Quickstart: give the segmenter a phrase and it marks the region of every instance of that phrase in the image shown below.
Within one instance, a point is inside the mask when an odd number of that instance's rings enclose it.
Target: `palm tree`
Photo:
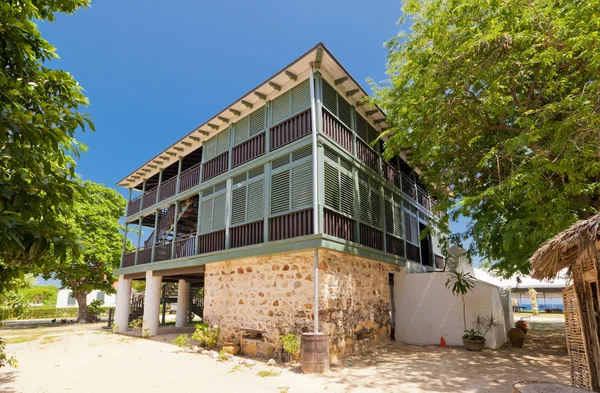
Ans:
[[[451,290],[452,294],[456,296],[461,296],[463,308],[463,314],[464,330],[467,331],[466,318],[466,309],[464,296],[475,287],[475,278],[471,274],[467,272],[462,272],[457,271],[449,273],[448,278],[445,284],[446,288]]]

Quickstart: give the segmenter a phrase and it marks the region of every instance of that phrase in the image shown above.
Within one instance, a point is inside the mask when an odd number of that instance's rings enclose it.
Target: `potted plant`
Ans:
[[[486,341],[484,335],[480,332],[473,329],[463,331],[466,333],[462,337],[464,347],[469,351],[481,351],[484,349]]]
[[[445,284],[446,288],[451,290],[452,294],[455,296],[460,296],[462,301],[462,311],[465,335],[463,335],[463,343],[467,349],[472,350],[467,347],[471,340],[469,337],[473,337],[473,341],[482,341],[474,338],[477,332],[483,339],[483,345],[485,345],[485,340],[480,333],[472,329],[468,331],[466,321],[466,306],[464,297],[468,292],[472,291],[475,286],[474,278],[470,273],[466,272],[455,271],[449,273],[448,278]]]

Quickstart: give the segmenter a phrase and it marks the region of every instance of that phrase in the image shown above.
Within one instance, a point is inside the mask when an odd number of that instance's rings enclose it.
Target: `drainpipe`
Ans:
[[[317,140],[316,100],[315,93],[314,78],[313,71],[314,63],[311,63],[309,68],[310,84],[311,112],[312,140],[313,172],[313,212],[314,234],[318,234],[319,223],[318,194],[318,183]],[[313,279],[314,287],[314,303],[313,307],[314,313],[314,333],[319,333],[319,321],[318,317],[319,313],[319,296],[318,263],[318,248],[315,248],[314,253]]]

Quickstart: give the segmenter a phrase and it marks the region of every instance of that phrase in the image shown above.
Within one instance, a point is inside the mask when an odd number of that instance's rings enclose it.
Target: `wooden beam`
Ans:
[[[164,162],[161,160],[153,160],[153,163],[157,163],[156,164],[160,165]]]
[[[257,91],[255,91],[254,94],[259,98],[266,101],[266,95]]]
[[[166,152],[166,154],[172,156],[176,156],[176,153],[172,152],[168,151],[170,152]]]
[[[178,151],[181,152],[184,150],[183,148],[175,146],[174,148],[173,146],[173,149]]]
[[[369,110],[371,111],[366,111],[365,114],[366,116],[370,116],[374,114],[378,113],[378,110]]]
[[[182,141],[181,144],[185,146],[190,147],[193,145],[189,142]]]
[[[199,133],[203,135],[207,135],[206,136],[210,134],[209,131],[202,130],[198,130]]]
[[[318,48],[316,52],[316,54],[314,64],[316,69],[320,69],[322,58],[323,53],[323,49],[322,48]]]
[[[141,172],[148,173],[152,171],[151,169],[144,168],[140,170]]]
[[[194,266],[178,268],[171,269],[157,270],[153,270],[153,276],[158,276],[179,275],[196,274],[200,274],[204,273],[205,269],[205,265],[197,265],[199,266]]]
[[[355,89],[351,90],[346,93],[346,97],[350,97],[356,94],[361,90],[358,89]]]
[[[269,81],[269,85],[274,89],[277,91],[281,91],[281,86],[271,81]]]
[[[222,116],[218,116],[217,118],[225,123],[229,123],[229,119]]]
[[[244,100],[242,100],[241,103],[246,106],[246,107],[251,109],[253,108],[253,104],[250,103]]]
[[[288,76],[291,80],[296,81],[297,79],[297,75],[296,75],[291,72],[287,70],[285,72],[286,76]]]
[[[166,156],[159,156],[160,159],[164,160],[168,160],[170,158]]]
[[[219,127],[213,124],[209,123],[207,125],[211,128],[215,130],[218,130]]]
[[[157,165],[149,164],[147,164],[148,167],[153,168],[157,168]]]
[[[228,108],[230,109],[228,110],[236,116],[240,116],[241,112],[236,110],[232,108]]]
[[[196,142],[200,141],[200,138],[195,136],[189,136],[190,139]]]
[[[385,118],[383,119],[378,119],[374,120],[374,124],[379,124],[383,122],[385,122]]]
[[[335,80],[335,84],[336,86],[341,84],[348,80],[348,76],[345,76],[341,78]]]

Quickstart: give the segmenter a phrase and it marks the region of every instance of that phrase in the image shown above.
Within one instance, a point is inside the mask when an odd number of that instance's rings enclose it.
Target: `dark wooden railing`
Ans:
[[[404,257],[404,241],[401,239],[387,233],[386,234],[386,252],[402,257]]]
[[[352,152],[352,132],[346,128],[343,124],[331,115],[327,110],[323,109],[323,132],[348,152]]]
[[[384,161],[382,161],[382,165],[383,173],[384,177],[391,183],[394,185],[398,186],[399,182],[398,183],[399,177],[399,173],[393,166],[388,163]]]
[[[151,262],[152,252],[152,247],[146,247],[148,248],[143,248],[138,251],[138,256],[137,265],[145,264]]]
[[[158,187],[154,187],[152,190],[148,191],[143,195],[142,202],[142,209],[145,209],[156,204],[156,199],[157,195]]]
[[[356,155],[358,159],[370,168],[376,172],[378,172],[378,162],[379,158],[377,152],[373,149],[366,143],[360,139],[357,138],[357,147],[356,145],[357,150]]]
[[[123,260],[122,267],[127,267],[134,266],[135,262],[135,251],[127,253],[126,252],[123,256]]]
[[[435,267],[438,269],[442,269],[442,271],[445,267],[445,262],[444,257],[436,254],[435,257]]]
[[[416,199],[416,187],[414,183],[409,178],[402,174],[401,179],[402,191],[409,195],[411,198]]]
[[[176,187],[177,177],[173,177],[161,183],[160,187],[159,200],[162,201],[171,197],[175,195],[176,191]]]
[[[353,219],[343,215],[335,212],[328,209],[324,209],[324,232],[329,235],[337,237],[345,240],[354,241],[354,227],[355,223]]]
[[[236,167],[252,160],[260,156],[265,154],[265,133],[263,132],[244,142],[232,148],[232,168]]]
[[[215,232],[204,234],[199,236],[198,250],[198,254],[202,254],[216,251],[225,250],[225,230],[221,230]]]
[[[180,181],[179,192],[187,190],[199,184],[200,178],[200,174],[201,164],[199,163],[187,169],[180,174]]]
[[[196,255],[196,233],[191,233],[175,239],[175,245],[173,259],[190,256]]]
[[[406,242],[406,257],[407,259],[415,262],[420,263],[420,248],[410,243]]]
[[[424,207],[429,211],[431,210],[430,200],[428,194],[423,190],[418,187],[417,188],[417,203]]]
[[[274,126],[270,130],[270,152],[290,143],[312,133],[310,109]]]
[[[228,171],[229,152],[227,151],[219,155],[204,163],[203,167],[202,180],[203,182],[208,180]]]
[[[128,217],[139,212],[140,211],[141,203],[141,195],[129,201],[127,208],[127,215]]]
[[[314,233],[313,220],[313,208],[293,212],[270,218],[269,221],[269,225],[270,241],[276,241],[295,237],[308,235]]]
[[[158,243],[155,247],[155,255],[154,262],[169,260],[171,259],[171,248],[172,246],[170,241],[166,242],[159,244]]]
[[[365,224],[360,223],[359,229],[360,233],[360,244],[369,247],[376,249],[383,250],[383,236],[382,231],[374,228]]]
[[[230,228],[230,247],[235,248],[247,246],[257,244],[263,243],[264,239],[264,220],[249,223]]]

